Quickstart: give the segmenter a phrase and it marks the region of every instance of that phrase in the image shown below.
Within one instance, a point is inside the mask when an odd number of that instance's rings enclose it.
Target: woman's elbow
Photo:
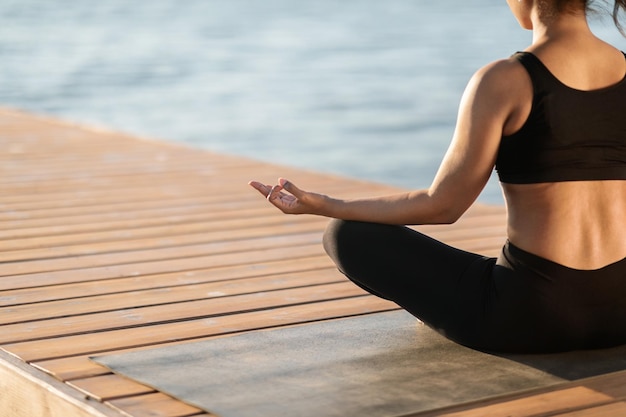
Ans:
[[[449,209],[445,210],[442,210],[437,213],[434,218],[433,224],[439,224],[446,225],[453,224],[460,219],[465,210],[460,211],[460,210]]]
[[[442,200],[435,203],[432,217],[433,219],[432,224],[452,224],[458,221],[467,210],[471,204],[467,204],[463,201],[455,200],[452,201],[448,200]]]

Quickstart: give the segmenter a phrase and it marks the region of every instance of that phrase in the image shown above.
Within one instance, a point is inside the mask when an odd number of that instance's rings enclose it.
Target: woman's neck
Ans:
[[[585,14],[582,11],[578,13],[563,13],[556,15],[552,14],[547,16],[537,14],[532,16],[533,28],[533,45],[544,43],[549,41],[553,42],[562,39],[572,40],[577,38],[593,36]]]

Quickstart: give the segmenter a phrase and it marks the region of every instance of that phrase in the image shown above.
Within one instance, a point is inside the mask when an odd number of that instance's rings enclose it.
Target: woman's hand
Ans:
[[[313,214],[324,215],[324,206],[330,198],[324,195],[308,192],[300,189],[286,179],[280,178],[277,185],[271,186],[255,181],[250,181],[248,184],[258,191],[272,204],[284,213],[289,214]]]

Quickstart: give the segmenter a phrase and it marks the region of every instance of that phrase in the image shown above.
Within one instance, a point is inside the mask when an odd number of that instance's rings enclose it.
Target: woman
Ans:
[[[626,55],[593,35],[587,23],[587,0],[508,0],[511,10],[522,27],[533,31],[533,43],[523,52],[483,67],[472,78],[463,94],[454,137],[430,188],[382,198],[342,200],[302,190],[283,178],[274,187],[254,181],[249,183],[284,213],[321,215],[334,218],[324,236],[324,247],[340,269],[351,280],[373,294],[390,299],[450,339],[477,349],[504,352],[551,352],[605,347],[626,344]],[[500,178],[508,212],[507,240],[499,258],[489,258],[452,248],[402,225],[453,223],[466,211],[484,187],[495,165]],[[618,14],[626,9],[626,0],[614,1],[613,18],[619,29]]]

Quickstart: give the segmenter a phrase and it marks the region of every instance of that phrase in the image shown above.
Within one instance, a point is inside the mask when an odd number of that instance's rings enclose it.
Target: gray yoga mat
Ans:
[[[626,368],[626,347],[598,351],[576,352],[554,355],[534,355],[496,356],[469,349],[450,342],[403,311],[394,311],[288,328],[256,332],[235,336],[117,355],[91,358],[114,371],[223,417],[270,417],[398,416],[527,389],[542,387],[557,383]]]

